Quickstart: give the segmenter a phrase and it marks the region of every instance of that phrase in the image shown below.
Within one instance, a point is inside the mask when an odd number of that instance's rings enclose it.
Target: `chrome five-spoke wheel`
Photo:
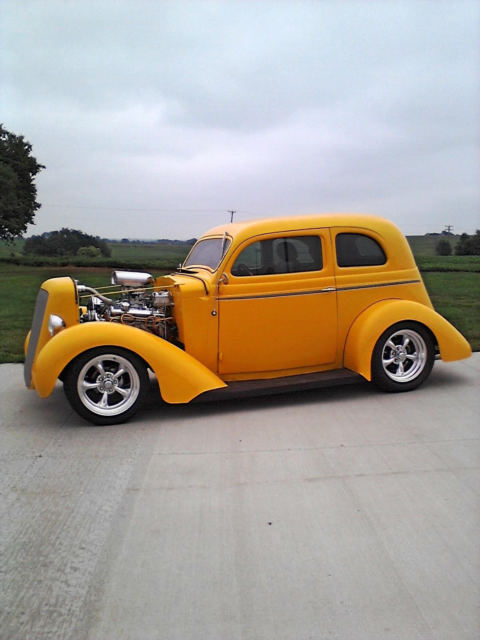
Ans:
[[[425,342],[421,335],[412,330],[404,329],[396,332],[388,338],[383,348],[382,357],[382,363],[384,371],[388,377],[397,382],[407,382],[413,379],[419,375],[425,366],[427,359],[427,350]]]
[[[140,381],[138,373],[130,361],[123,357],[115,354],[104,354],[88,361],[80,371],[77,381],[77,390],[80,399],[85,406],[96,414],[106,416],[106,415],[115,416],[120,414],[129,409],[134,403],[140,393]]]
[[[393,326],[383,333],[377,342],[372,356],[372,380],[381,388],[388,391],[400,391],[413,389],[421,384],[428,376],[432,368],[434,360],[434,345],[430,333],[422,326],[413,322],[404,322]]]
[[[84,353],[74,361],[67,371],[64,384],[66,394],[74,409],[81,415],[96,424],[111,424],[125,421],[136,411],[144,397],[148,384],[148,375],[144,364],[138,356],[125,350],[110,347],[97,349]]]

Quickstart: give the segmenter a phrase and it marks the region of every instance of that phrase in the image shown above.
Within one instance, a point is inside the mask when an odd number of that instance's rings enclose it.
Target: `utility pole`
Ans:
[[[453,225],[445,225],[444,231],[448,234],[452,234],[453,232]]]
[[[233,222],[233,217],[236,212],[236,210],[228,210],[228,213],[230,213],[230,222]]]

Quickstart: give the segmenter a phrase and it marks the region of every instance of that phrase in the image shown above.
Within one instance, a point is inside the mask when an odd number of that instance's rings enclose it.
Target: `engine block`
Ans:
[[[112,277],[112,283],[122,288],[113,293],[111,298],[107,297],[93,288],[83,285],[76,285],[82,299],[86,294],[90,294],[86,303],[80,307],[80,322],[114,322],[131,326],[150,332],[169,341],[174,341],[176,334],[176,327],[173,312],[174,304],[169,290],[153,290],[153,278],[148,274],[121,272],[115,272]]]

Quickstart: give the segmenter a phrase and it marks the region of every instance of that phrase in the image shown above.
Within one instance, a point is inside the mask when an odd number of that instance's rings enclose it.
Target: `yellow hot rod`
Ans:
[[[150,385],[148,370],[155,374],[163,401],[183,404],[201,399],[340,384],[364,378],[386,391],[406,391],[418,387],[428,377],[436,356],[448,361],[469,357],[470,346],[457,330],[434,310],[406,239],[391,222],[374,216],[337,214],[273,218],[222,225],[207,232],[198,240],[181,266],[171,275],[154,278],[148,273],[115,271],[110,286],[97,290],[64,276],[44,281],[38,294],[31,329],[25,343],[25,383],[46,398],[60,378],[69,402],[80,415],[96,424],[115,424],[129,419],[140,406]]]

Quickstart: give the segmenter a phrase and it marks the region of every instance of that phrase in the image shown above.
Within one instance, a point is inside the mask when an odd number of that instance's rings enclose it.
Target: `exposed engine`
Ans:
[[[102,321],[119,323],[136,327],[150,332],[160,337],[171,341],[175,339],[176,333],[176,327],[173,315],[173,301],[169,290],[154,290],[153,277],[147,273],[120,271],[115,271],[112,276],[112,284],[116,286],[114,291],[108,290],[109,297],[90,287],[79,284],[77,288],[80,298],[80,322]]]

